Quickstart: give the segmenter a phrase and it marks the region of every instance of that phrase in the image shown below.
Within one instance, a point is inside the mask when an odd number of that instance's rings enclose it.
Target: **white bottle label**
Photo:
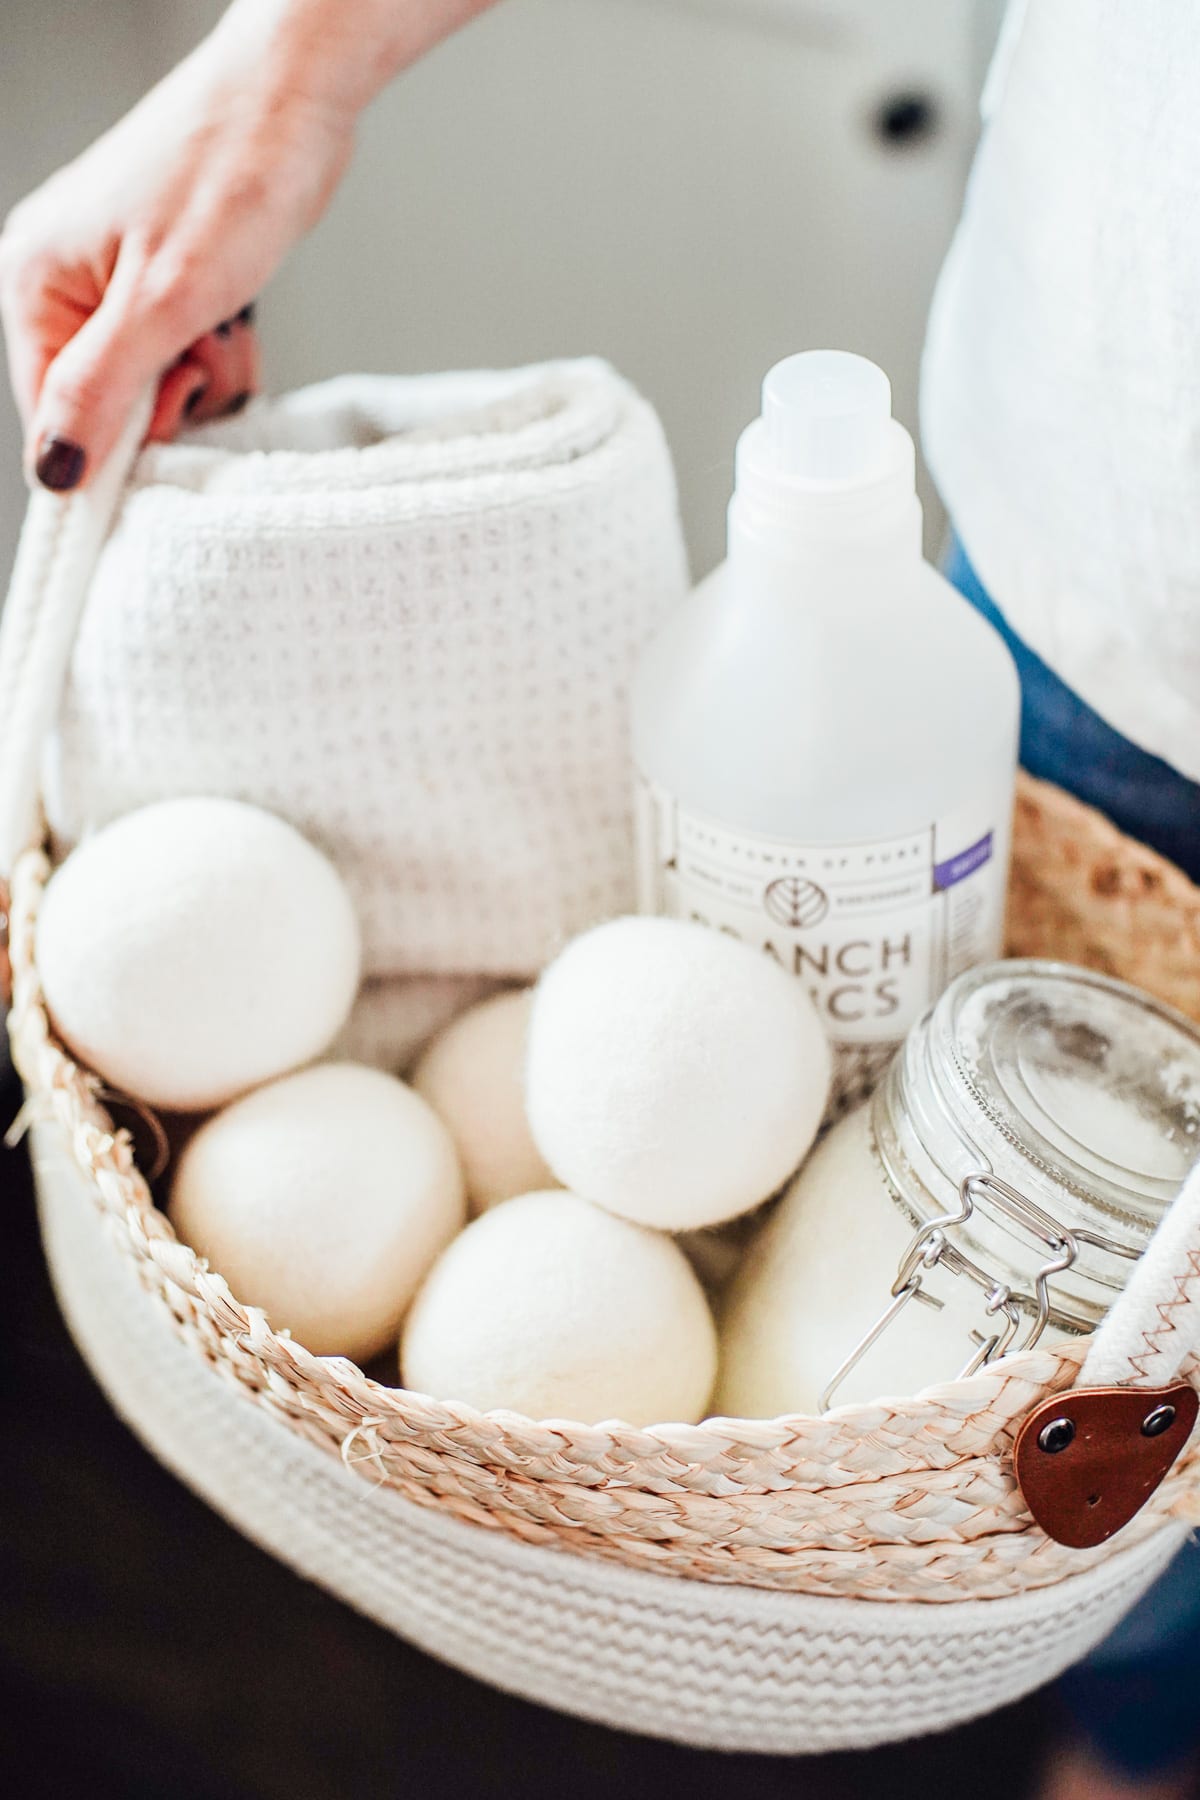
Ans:
[[[805,982],[818,1005],[833,1043],[846,1047],[895,1045],[958,973],[1001,954],[1010,802],[1002,798],[943,817],[902,836],[869,842],[803,845],[736,831],[685,809],[660,789],[642,780],[637,793],[640,911],[705,922],[760,948]]]

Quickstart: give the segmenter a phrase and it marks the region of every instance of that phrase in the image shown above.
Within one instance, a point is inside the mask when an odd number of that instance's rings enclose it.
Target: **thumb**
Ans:
[[[139,395],[175,356],[161,315],[151,319],[140,316],[115,276],[98,307],[61,349],[46,369],[28,436],[27,459],[32,476],[43,486],[61,492],[81,486],[101,467],[114,446]]]

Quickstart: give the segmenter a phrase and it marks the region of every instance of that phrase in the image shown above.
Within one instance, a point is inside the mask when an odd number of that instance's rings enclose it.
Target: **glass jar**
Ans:
[[[715,1409],[732,1415],[766,1416],[905,1394],[971,1372],[1007,1351],[1092,1330],[1115,1298],[1200,1149],[1200,1030],[1181,1015],[1123,983],[1056,962],[1009,961],[962,974],[910,1033],[873,1098],[834,1127],[796,1177],[735,1278],[724,1310],[722,1368]]]

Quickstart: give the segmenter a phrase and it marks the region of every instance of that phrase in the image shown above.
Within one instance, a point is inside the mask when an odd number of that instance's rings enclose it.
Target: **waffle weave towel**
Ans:
[[[653,410],[605,364],[587,359],[518,371],[409,378],[346,377],[300,392],[144,453],[89,590],[44,783],[50,825],[63,843],[141,803],[184,793],[233,795],[278,812],[331,854],[352,888],[363,925],[368,974],[532,975],[568,935],[633,905],[625,690],[637,648],[686,587],[686,571],[670,459]]]

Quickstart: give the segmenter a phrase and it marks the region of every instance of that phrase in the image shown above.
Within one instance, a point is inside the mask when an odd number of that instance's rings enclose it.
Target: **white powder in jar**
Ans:
[[[1094,1177],[1130,1191],[1136,1212],[1141,1189],[1150,1203],[1167,1199],[1200,1153],[1200,1051],[1191,1027],[1133,991],[1060,971],[1061,994],[1052,996],[1044,966],[1023,964],[967,991],[953,1018],[957,1061],[983,1109],[1033,1157],[1048,1163],[1075,1184],[1090,1188]]]

